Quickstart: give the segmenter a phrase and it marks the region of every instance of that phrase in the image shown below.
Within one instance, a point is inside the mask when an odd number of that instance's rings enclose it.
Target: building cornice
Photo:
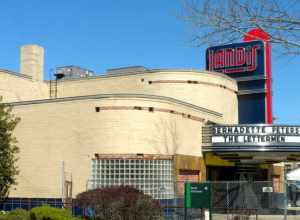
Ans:
[[[81,96],[69,97],[50,99],[35,100],[27,101],[15,102],[5,103],[5,104],[13,106],[31,105],[38,104],[64,102],[81,100],[98,99],[118,98],[123,99],[133,99],[131,98],[144,99],[155,100],[168,103],[180,105],[180,106],[188,108],[195,111],[208,114],[215,117],[222,117],[223,115],[224,114],[209,109],[192,104],[187,102],[181,101],[177,99],[172,98],[163,96],[152,95],[140,94],[135,94],[120,93],[116,94],[101,94],[93,95]]]
[[[178,73],[180,72],[185,73],[189,73],[201,76],[200,74],[204,74],[209,76],[213,76],[220,77],[227,80],[235,83],[237,81],[233,79],[224,74],[216,72],[206,71],[206,70],[186,69],[149,69],[149,70],[134,72],[123,73],[109,74],[104,74],[91,76],[80,78],[64,79],[60,79],[59,82],[66,82],[77,81],[88,80],[105,78],[122,77],[130,76],[141,75],[139,76],[147,75],[151,76],[151,74],[156,73]],[[50,81],[45,81],[48,82]]]
[[[0,69],[0,73],[4,73],[17,77],[21,78],[30,79],[31,81],[32,77],[24,74],[19,73],[4,69]]]

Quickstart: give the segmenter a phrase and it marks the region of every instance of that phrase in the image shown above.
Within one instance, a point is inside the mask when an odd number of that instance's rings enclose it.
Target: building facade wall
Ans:
[[[223,117],[216,113],[189,107],[169,101],[151,98],[113,97],[64,100],[45,100],[41,102],[23,102],[14,104],[14,113],[22,119],[16,129],[15,134],[19,142],[20,151],[18,165],[20,169],[16,190],[12,191],[11,196],[16,197],[52,197],[57,198],[61,197],[62,165],[64,161],[66,173],[72,173],[73,187],[73,195],[85,190],[86,185],[91,173],[91,160],[94,154],[142,154],[173,155],[178,154],[202,157],[201,144],[201,127],[207,120],[219,123],[223,122]]]
[[[237,95],[236,97],[237,86],[235,81],[224,75],[210,72],[202,71],[158,70],[154,70],[146,73],[115,75],[105,75],[87,79],[67,80],[58,81],[57,93],[59,97],[67,97],[111,93],[145,94],[170,97],[212,110],[222,113],[224,116],[223,123],[237,123],[237,118],[238,114],[237,109]]]
[[[91,163],[95,154],[102,155],[143,154],[172,156],[177,155],[190,156],[192,162],[187,162],[184,168],[174,167],[184,173],[186,169],[197,169],[202,181],[205,177],[204,165],[195,168],[194,160],[201,160],[202,156],[201,141],[201,128],[208,121],[216,123],[237,123],[237,98],[236,93],[237,87],[234,81],[220,74],[190,71],[166,71],[159,70],[144,73],[121,75],[112,75],[100,76],[82,79],[58,81],[57,88],[58,98],[49,99],[49,83],[36,80],[32,80],[30,76],[18,75],[4,71],[0,72],[1,90],[5,102],[11,103],[14,107],[14,114],[22,119],[15,131],[20,149],[18,164],[20,171],[17,181],[18,185],[10,192],[10,197],[47,198],[62,198],[62,182],[66,174],[72,174],[73,196],[85,190],[91,174]],[[63,163],[65,168],[62,170]]]
[[[41,81],[35,81],[29,76],[11,72],[6,70],[0,70],[0,96],[2,96],[2,101],[5,102],[10,102],[27,101],[32,100],[45,99],[49,97],[49,88],[47,84]]]
[[[206,108],[223,114],[223,123],[237,123],[238,118],[237,105],[237,98],[236,93],[237,89],[236,82],[229,78],[221,74],[207,72],[185,71],[163,71],[162,70],[145,73],[112,76],[114,75],[107,75],[81,79],[71,80],[66,80],[58,81],[57,88],[57,98],[82,96],[102,94],[117,94],[121,93],[130,94],[144,94],[168,97],[189,103],[197,106]],[[12,102],[36,100],[49,98],[50,85],[49,82],[34,80],[29,76],[25,75],[17,74],[7,71],[2,70],[0,73],[0,81],[3,82],[0,86],[1,95],[4,102]]]

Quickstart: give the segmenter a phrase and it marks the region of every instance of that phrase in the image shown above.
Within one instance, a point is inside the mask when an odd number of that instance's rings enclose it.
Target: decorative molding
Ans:
[[[172,110],[171,109],[161,108],[152,107],[136,106],[106,106],[98,107],[98,106],[95,108],[99,108],[99,112],[109,110],[135,110],[140,111],[155,112],[163,112],[177,115],[181,115],[184,118],[197,121],[204,122],[205,120],[206,119],[202,118],[181,112]],[[150,110],[151,108],[151,111]]]
[[[147,82],[150,84],[158,84],[162,83],[171,84],[179,83],[186,84],[198,84],[211,86],[218,87],[228,90],[232,92],[236,93],[238,92],[226,86],[220,84],[207,82],[194,80],[155,80],[151,81],[151,80]]]

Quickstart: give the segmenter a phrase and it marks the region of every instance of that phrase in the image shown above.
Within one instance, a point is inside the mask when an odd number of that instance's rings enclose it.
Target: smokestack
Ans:
[[[44,50],[41,46],[32,44],[28,44],[30,45],[25,45],[21,47],[20,64],[21,65],[20,70],[21,74],[32,76],[32,79],[38,81],[43,81],[43,77],[44,59]]]

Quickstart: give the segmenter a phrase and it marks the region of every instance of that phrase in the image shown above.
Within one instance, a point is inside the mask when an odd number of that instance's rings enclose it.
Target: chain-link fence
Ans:
[[[213,220],[246,220],[255,219],[274,220],[279,219],[296,220],[300,219],[300,187],[294,182],[282,182],[262,181],[258,182],[236,181],[230,182],[208,182],[211,186],[211,216]],[[208,210],[194,209],[184,209],[184,203],[183,182],[176,182],[174,186],[177,193],[176,197],[168,203],[162,204],[162,208],[164,209],[166,219],[185,220],[208,219],[209,217]]]
[[[285,183],[281,182],[274,182],[270,181],[258,182],[235,181],[233,182],[208,182],[211,186],[211,216],[213,220],[245,220],[256,219],[271,220],[282,219],[293,220],[300,220],[300,184],[294,181],[290,181]],[[184,209],[184,182],[172,182],[174,189],[174,195],[167,199],[162,199],[158,200],[164,216],[165,220],[197,220],[208,219],[203,216],[208,216],[208,210],[194,209]],[[57,208],[66,207],[72,209],[73,213],[77,215],[84,215],[90,212],[91,214],[91,209],[83,209],[76,206],[74,201],[70,201],[58,199],[47,199],[19,198],[10,198],[0,202],[0,210],[12,210],[18,208],[22,208],[28,210],[34,207],[46,204]]]

